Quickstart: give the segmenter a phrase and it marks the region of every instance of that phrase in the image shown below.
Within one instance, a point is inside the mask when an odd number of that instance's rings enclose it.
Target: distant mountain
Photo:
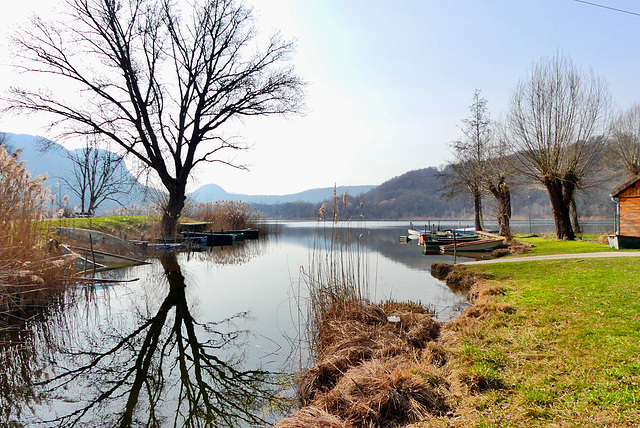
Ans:
[[[439,182],[435,179],[439,171],[435,168],[431,167],[423,169],[411,171],[391,179],[362,194],[354,194],[349,190],[346,207],[341,199],[338,202],[339,217],[343,219],[356,218],[362,215],[369,219],[400,219],[436,217],[447,218],[465,214],[469,211],[470,205],[462,199],[450,201],[440,199],[438,192]],[[330,197],[325,197],[324,201],[317,203],[288,203],[271,206],[267,205],[257,205],[258,209],[271,216],[283,218],[313,218],[317,216],[322,203],[326,204],[330,214],[335,203]]]
[[[333,191],[332,187],[312,189],[292,194],[278,195],[253,195],[229,193],[219,186],[215,184],[208,184],[200,187],[188,196],[195,202],[215,202],[221,200],[233,200],[246,202],[252,204],[278,204],[300,202],[313,203],[317,203],[325,200],[331,196]],[[343,195],[346,190],[349,195],[357,196],[369,191],[377,186],[370,185],[361,185],[359,186],[337,186],[337,193]]]

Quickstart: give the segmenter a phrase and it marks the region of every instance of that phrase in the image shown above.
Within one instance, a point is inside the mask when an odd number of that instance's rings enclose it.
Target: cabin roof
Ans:
[[[616,188],[610,194],[612,198],[620,197],[619,196],[620,194],[627,189],[634,186],[639,180],[640,182],[640,175],[635,177],[634,177]]]

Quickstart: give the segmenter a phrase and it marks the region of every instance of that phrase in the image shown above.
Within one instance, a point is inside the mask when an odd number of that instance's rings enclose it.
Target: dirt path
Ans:
[[[503,258],[488,260],[483,260],[459,263],[459,265],[467,265],[487,264],[500,263],[515,262],[537,260],[551,260],[574,259],[597,258],[626,257],[640,257],[640,251],[618,251],[616,252],[607,252],[585,253],[566,254],[548,255],[533,256],[523,257]]]

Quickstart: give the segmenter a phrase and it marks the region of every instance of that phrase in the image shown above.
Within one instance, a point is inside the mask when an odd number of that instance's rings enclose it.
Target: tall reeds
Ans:
[[[218,201],[214,203],[207,203],[187,204],[182,216],[195,220],[210,223],[212,231],[217,232],[231,230],[237,230],[249,228],[261,230],[265,230],[265,222],[266,216],[246,202],[236,201]]]
[[[369,300],[369,277],[367,251],[367,233],[363,218],[340,220],[340,204],[346,205],[347,192],[340,199],[334,190],[328,213],[326,203],[321,207],[319,213],[319,221],[315,231],[307,269],[301,268],[304,280],[308,289],[309,299],[307,321],[308,334],[313,350],[317,356],[320,350],[326,347],[330,335],[326,334],[327,323],[337,319],[348,319],[351,313],[359,311]],[[330,215],[329,221],[325,218]]]
[[[446,351],[435,342],[440,333],[441,324],[432,317],[427,308],[418,303],[389,301],[377,304],[369,301],[370,287],[367,242],[368,234],[361,218],[339,221],[340,208],[347,205],[346,194],[340,201],[334,189],[333,201],[321,208],[319,214],[320,220],[313,242],[308,268],[302,270],[302,277],[308,288],[309,300],[307,306],[307,340],[315,365],[301,369],[298,380],[298,391],[302,408],[277,424],[277,428],[318,427],[348,427],[401,426],[448,412],[447,383],[442,367],[446,361]],[[328,215],[331,221],[323,221]]]
[[[32,178],[27,170],[23,161],[19,161],[20,149],[11,154],[0,146],[0,316],[25,308],[24,306],[48,293],[49,288],[66,264],[64,258],[49,255],[46,250],[42,233],[39,223],[45,212],[50,201],[48,190],[43,187],[45,177]]]

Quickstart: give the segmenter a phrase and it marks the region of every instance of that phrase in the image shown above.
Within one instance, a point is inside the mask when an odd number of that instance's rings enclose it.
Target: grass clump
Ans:
[[[95,230],[113,235],[126,240],[152,239],[160,236],[160,230],[159,225],[160,219],[160,215],[115,215],[109,216],[83,218],[65,218],[48,221],[45,226],[52,226]]]

